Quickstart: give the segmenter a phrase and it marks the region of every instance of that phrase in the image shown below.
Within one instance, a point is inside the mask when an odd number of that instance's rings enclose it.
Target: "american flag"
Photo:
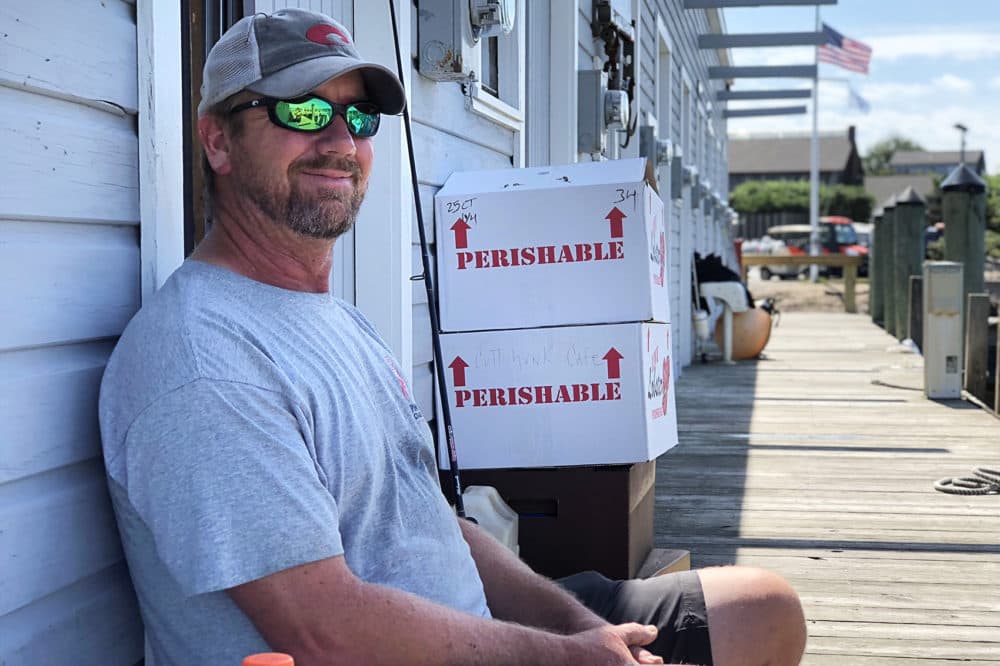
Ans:
[[[826,36],[826,42],[818,48],[818,62],[833,64],[857,73],[868,74],[872,51],[871,47],[861,42],[846,37],[828,25],[823,23],[823,32]]]

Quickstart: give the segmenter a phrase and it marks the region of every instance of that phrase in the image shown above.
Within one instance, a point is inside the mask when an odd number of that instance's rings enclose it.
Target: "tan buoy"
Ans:
[[[742,360],[754,358],[764,349],[769,339],[771,328],[771,316],[761,308],[754,308],[741,312],[733,313],[732,350],[732,359],[737,360]],[[723,319],[720,315],[715,327],[715,341],[721,349],[724,344]]]

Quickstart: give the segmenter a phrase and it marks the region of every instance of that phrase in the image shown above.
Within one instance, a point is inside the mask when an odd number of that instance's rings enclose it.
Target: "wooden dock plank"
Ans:
[[[908,666],[939,664],[1000,664],[1000,598],[992,591],[1000,577],[1000,496],[953,496],[935,492],[932,483],[942,477],[968,475],[975,466],[1000,467],[1000,421],[974,405],[959,401],[928,401],[922,395],[922,361],[863,316],[837,313],[791,313],[784,316],[761,360],[730,365],[697,365],[687,368],[677,387],[680,445],[658,460],[655,531],[657,547],[690,549],[693,567],[735,564],[768,568],[786,577],[799,592],[806,611],[810,637],[804,664],[818,666],[833,664]]]

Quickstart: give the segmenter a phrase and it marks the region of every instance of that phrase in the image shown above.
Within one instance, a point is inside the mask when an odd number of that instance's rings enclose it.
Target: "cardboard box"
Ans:
[[[461,331],[641,321],[669,322],[666,233],[662,203],[656,192],[652,172],[644,158],[538,168],[454,173],[436,195],[437,265],[442,331]]]
[[[520,557],[536,571],[550,577],[560,577],[592,569],[614,579],[635,578],[652,547],[655,494],[655,461],[624,466],[590,467],[526,470],[475,470],[462,473],[462,486],[487,485],[496,487],[502,497],[519,515],[519,539]]]
[[[670,325],[658,323],[619,324],[442,334],[441,340],[459,466],[466,469],[625,464],[652,460],[674,446],[678,440],[671,361]],[[448,469],[447,446],[440,446],[440,469]]]

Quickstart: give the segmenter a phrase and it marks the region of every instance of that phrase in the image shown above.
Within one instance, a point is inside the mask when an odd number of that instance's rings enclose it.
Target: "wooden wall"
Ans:
[[[0,662],[8,666],[48,664],[134,664],[142,658],[142,631],[106,488],[97,420],[97,395],[104,364],[119,333],[140,304],[136,31],[135,6],[118,0],[47,0],[7,4],[0,16],[0,128],[5,153],[0,166],[0,403],[4,409],[0,428]]]

